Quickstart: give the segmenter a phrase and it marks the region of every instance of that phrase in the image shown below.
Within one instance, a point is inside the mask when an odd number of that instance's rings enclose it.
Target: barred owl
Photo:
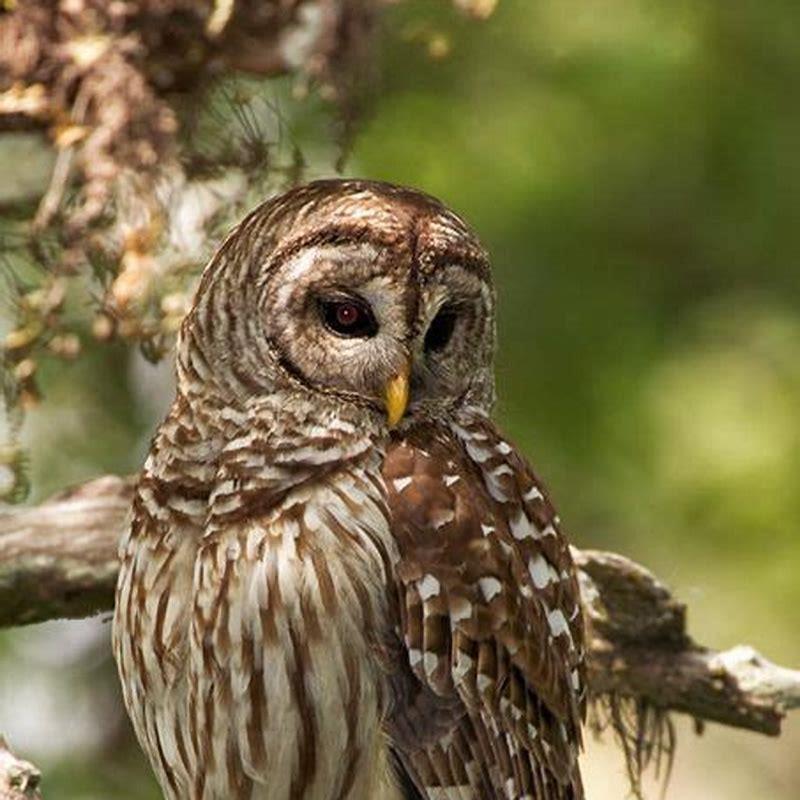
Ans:
[[[487,254],[464,222],[432,197],[386,183],[328,180],[295,189],[256,208],[228,237],[206,269],[177,341],[177,399],[153,441],[136,490],[130,531],[123,541],[113,636],[126,707],[166,797],[176,800],[487,800],[498,798],[573,800],[584,797],[577,762],[585,695],[582,622],[573,562],[550,501],[525,461],[492,424],[495,302]]]

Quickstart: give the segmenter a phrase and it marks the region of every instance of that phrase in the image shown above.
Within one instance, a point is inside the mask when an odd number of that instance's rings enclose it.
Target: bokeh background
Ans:
[[[461,19],[446,6],[419,0],[390,9],[381,39],[379,79],[344,172],[414,185],[439,196],[473,223],[493,255],[500,301],[499,418],[548,482],[576,544],[620,551],[653,568],[690,607],[690,630],[698,640],[721,649],[746,641],[780,664],[800,666],[800,491],[800,108],[796,89],[800,71],[800,6],[792,0],[503,0],[485,24]],[[159,795],[124,721],[108,652],[108,620],[43,625],[0,635],[0,726],[19,751],[43,767],[47,800],[155,800]],[[44,402],[25,423],[35,501],[62,486],[104,473],[135,471],[170,393],[171,365],[152,367],[122,345],[95,345],[76,364],[43,363]],[[795,717],[778,740],[709,726],[700,739],[680,720],[678,751],[666,798],[796,800],[800,795],[800,717]],[[325,143],[329,114],[318,101],[293,99],[286,107],[297,138],[313,156],[312,171],[330,174],[333,155]],[[625,798],[628,786],[621,757],[611,744],[590,742],[584,764],[589,800]],[[22,144],[27,180],[35,180],[39,155]],[[651,781],[647,796],[657,798],[661,789]]]

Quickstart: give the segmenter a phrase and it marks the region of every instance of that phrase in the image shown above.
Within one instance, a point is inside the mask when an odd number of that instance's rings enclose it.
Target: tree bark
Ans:
[[[39,506],[28,508],[13,508],[0,514],[0,627],[11,627],[60,618],[81,618],[112,609],[117,571],[117,545],[132,497],[133,482],[115,477],[106,476],[58,494]]]
[[[10,751],[4,739],[0,736],[0,800],[42,800],[38,789],[41,779],[41,774],[37,768],[30,763],[20,759]]]
[[[619,555],[599,551],[574,549],[588,631],[589,684],[593,697],[609,696],[646,704],[658,711],[679,711],[697,718],[777,736],[786,711],[800,706],[800,672],[774,665],[749,647],[740,646],[721,653],[695,643],[686,631],[686,608],[645,568]],[[10,509],[0,514],[0,627],[18,626],[56,618],[78,618],[112,610],[117,569],[117,543],[125,524],[134,486],[130,479],[106,476],[59,494],[36,507]]]

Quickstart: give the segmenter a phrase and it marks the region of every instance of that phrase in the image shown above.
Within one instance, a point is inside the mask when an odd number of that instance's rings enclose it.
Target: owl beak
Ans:
[[[409,399],[409,377],[410,369],[408,365],[405,365],[402,370],[390,379],[387,383],[384,390],[384,395],[388,424],[390,428],[395,427],[399,422],[405,413]]]

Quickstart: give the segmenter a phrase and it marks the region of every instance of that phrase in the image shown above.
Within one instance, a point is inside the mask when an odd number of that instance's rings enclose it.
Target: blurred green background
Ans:
[[[442,198],[472,223],[493,255],[500,301],[499,418],[545,478],[577,545],[618,550],[654,568],[690,606],[690,630],[700,641],[721,649],[746,641],[780,664],[800,666],[800,530],[800,268],[800,102],[800,6],[790,0],[503,0],[485,24],[460,18],[446,5],[422,0],[392,7],[386,15],[380,83],[345,172],[414,185]],[[135,800],[158,797],[122,720],[105,649],[108,624],[74,623],[5,634],[0,641],[0,724],[17,747],[44,767],[47,800],[117,797]],[[44,365],[45,403],[27,421],[35,496],[105,471],[126,472],[137,468],[169,391],[169,365],[155,372],[121,348],[98,346],[73,366]],[[681,724],[676,764],[666,798],[795,800],[800,794],[800,719],[790,719],[779,741],[710,726],[701,740]],[[589,799],[624,798],[627,786],[620,757],[612,748],[591,743],[585,765]],[[311,147],[327,131],[325,113],[311,100],[297,120],[299,134]]]

